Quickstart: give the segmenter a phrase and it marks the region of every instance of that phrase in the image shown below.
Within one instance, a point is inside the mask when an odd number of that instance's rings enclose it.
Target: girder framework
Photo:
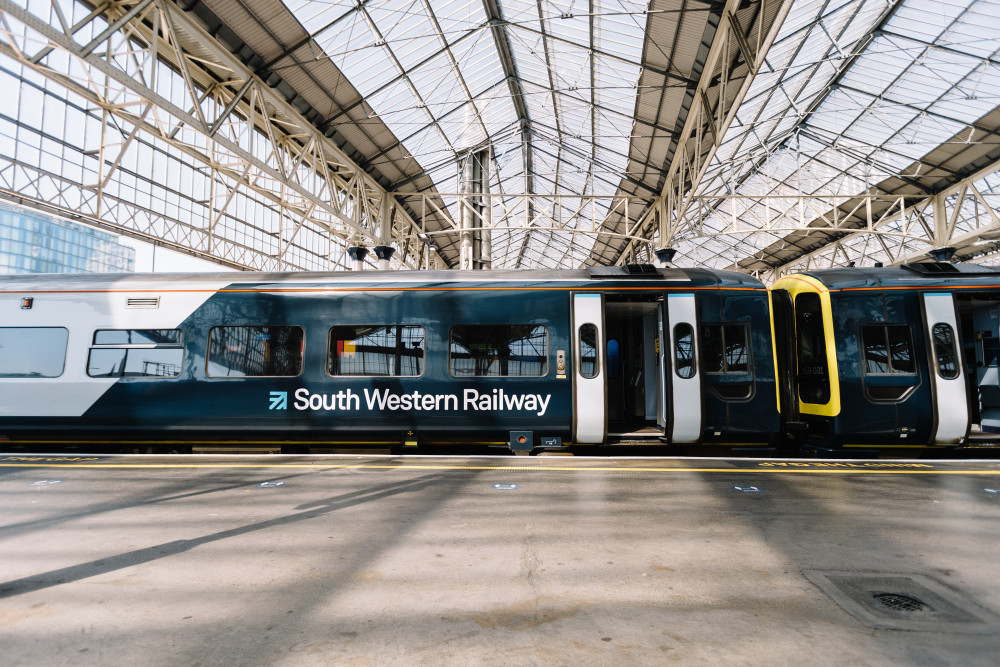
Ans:
[[[983,173],[962,181],[932,197],[914,197],[879,195],[850,200],[851,205],[860,205],[857,212],[837,226],[831,224],[828,229],[837,231],[833,240],[814,250],[804,252],[793,261],[777,267],[753,271],[763,279],[769,281],[790,273],[834,266],[882,264],[889,265],[928,260],[928,251],[949,247],[954,248],[956,261],[975,261],[986,264],[1000,264],[1000,172],[993,166]],[[859,230],[851,229],[858,221],[865,225]],[[844,204],[833,210],[844,210]]]
[[[40,3],[32,3],[31,11],[8,0],[0,0],[0,52],[17,66],[4,68],[18,99],[6,102],[5,134],[30,145],[50,147],[46,152],[57,160],[23,159],[16,148],[3,156],[0,185],[6,196],[32,202],[119,232],[241,268],[264,270],[322,270],[346,266],[345,247],[352,244],[405,246],[415,229],[409,215],[371,178],[274,91],[207,35],[170,1],[111,2],[87,14],[81,4],[52,1],[45,16],[38,14]],[[396,261],[416,267],[415,258],[402,251]],[[62,127],[50,127],[46,121],[58,114]]]
[[[657,193],[661,199],[636,220],[613,219],[605,223],[622,231],[629,227],[643,231],[625,243],[615,239],[599,239],[591,258],[594,263],[621,263],[651,259],[649,244],[640,242],[645,238],[665,247],[673,243],[674,229],[672,222],[682,218],[690,202],[688,198],[700,182],[759,69],[792,4],[791,0],[763,0],[753,3],[729,0],[724,3],[714,3],[708,11],[697,55],[685,44],[693,36],[681,34],[682,26],[664,26],[651,14],[647,28],[648,39],[636,108],[636,135],[640,135],[639,121],[653,122],[654,130],[642,132],[649,137],[632,142],[630,173],[641,174],[641,178],[621,181],[619,192],[635,194]],[[660,119],[669,120],[675,127],[665,133],[655,127],[663,124]],[[673,42],[671,50],[659,45],[668,39]],[[671,6],[669,2],[658,2],[657,7]]]
[[[8,94],[0,98],[0,195],[242,269],[283,270],[348,268],[348,246],[393,246],[393,267],[536,267],[652,261],[657,247],[676,247],[678,263],[734,268],[767,277],[822,264],[907,261],[933,247],[956,245],[960,257],[992,258],[1000,134],[1000,43],[989,0],[928,3],[921,0],[663,0],[561,5],[541,0],[329,0],[204,0],[192,4],[165,0],[0,0],[0,80]],[[472,154],[482,156],[483,181],[464,193],[457,175]]]
[[[793,272],[847,265],[896,264],[925,260],[929,250],[954,246],[956,260],[1000,263],[1000,174],[994,165],[980,173],[962,181],[934,196],[875,193],[837,198],[826,195],[767,195],[761,196],[693,197],[692,207],[703,214],[703,218],[692,217],[686,230],[707,246],[714,243],[721,264],[737,265],[768,283]],[[759,238],[786,238],[780,250],[796,254],[795,260],[772,267],[766,260],[767,252],[753,249],[753,242]]]
[[[564,194],[552,195],[530,194],[478,193],[473,196],[457,192],[428,194],[391,193],[413,209],[435,214],[438,198],[452,200],[490,236],[494,245],[498,243],[504,251],[492,253],[495,261],[505,266],[522,262],[527,265],[551,268],[578,268],[585,261],[596,237],[614,239],[621,243],[636,242],[650,254],[650,240],[642,235],[637,223],[622,230],[611,227],[607,221],[620,218],[636,220],[657,201],[655,197],[612,195],[608,196]],[[464,232],[456,223],[436,231],[418,233],[418,240],[437,247],[452,242]],[[426,225],[418,213],[416,226],[424,230]],[[482,202],[482,208],[473,206],[474,199]]]
[[[916,1],[829,0],[821,3],[796,3],[699,187],[689,195],[690,206],[671,219],[667,237],[686,261],[774,276],[809,266],[868,262],[899,263],[911,260],[934,248],[957,244],[960,258],[981,257],[995,246],[979,234],[990,235],[996,172],[1000,167],[1000,100],[984,92],[1000,84],[1000,38],[989,2],[924,3]]]

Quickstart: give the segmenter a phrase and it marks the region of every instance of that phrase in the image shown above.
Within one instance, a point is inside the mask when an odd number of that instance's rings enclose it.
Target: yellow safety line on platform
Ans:
[[[211,463],[193,464],[138,464],[44,463],[9,463],[0,461],[0,467],[69,468],[185,469],[218,469],[222,468],[275,469],[288,468],[401,470],[406,471],[451,470],[488,470],[524,472],[533,471],[586,471],[609,472],[681,472],[772,473],[803,473],[826,474],[858,473],[873,474],[947,474],[970,475],[1000,475],[1000,469],[992,470],[898,469],[902,467],[929,464],[874,464],[883,466],[890,465],[897,469],[874,469],[867,467],[849,467],[853,464],[839,464],[844,467],[829,467],[837,464],[811,464],[825,467],[803,467],[777,468],[773,467],[745,468],[646,467],[572,466],[432,465],[316,464],[215,464]]]

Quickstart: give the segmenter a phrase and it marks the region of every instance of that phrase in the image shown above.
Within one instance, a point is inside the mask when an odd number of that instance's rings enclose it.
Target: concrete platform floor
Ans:
[[[774,461],[537,457],[431,458],[339,456],[6,457],[0,458],[0,659],[3,665],[656,665],[665,664],[996,665],[1000,650],[1000,463],[993,461]]]

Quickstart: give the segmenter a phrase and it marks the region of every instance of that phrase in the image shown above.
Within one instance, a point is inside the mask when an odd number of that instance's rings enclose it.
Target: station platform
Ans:
[[[1000,462],[524,457],[256,456],[44,456],[0,454],[0,643],[3,665],[636,665],[669,664],[994,665],[1000,652]]]

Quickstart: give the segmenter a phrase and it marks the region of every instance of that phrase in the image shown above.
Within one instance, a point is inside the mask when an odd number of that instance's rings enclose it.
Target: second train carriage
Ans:
[[[886,451],[919,448],[994,446],[1000,442],[1000,273],[994,267],[929,261],[896,267],[826,269],[788,276],[777,281],[771,289],[776,338],[793,344],[777,347],[782,411],[787,424],[802,426],[799,432],[807,446],[850,455],[861,450]]]
[[[295,452],[320,445],[383,446],[486,442],[522,451],[582,444],[642,443],[760,445],[779,439],[767,290],[758,281],[739,273],[635,265],[574,271],[285,274],[0,276],[0,436],[15,445],[41,450],[82,442],[178,449],[190,444],[241,441],[276,442]]]

